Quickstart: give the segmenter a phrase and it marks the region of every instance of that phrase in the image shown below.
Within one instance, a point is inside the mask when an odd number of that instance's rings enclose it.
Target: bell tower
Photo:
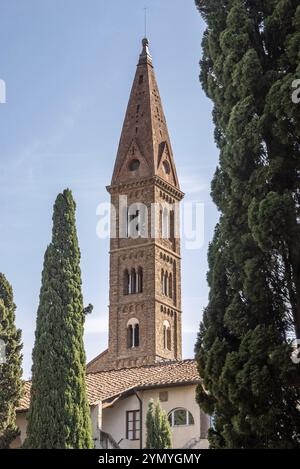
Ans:
[[[111,196],[112,214],[110,252],[109,341],[109,347],[105,357],[111,367],[117,368],[150,364],[161,361],[180,360],[182,356],[181,311],[181,271],[179,225],[179,203],[184,195],[180,190],[169,134],[155,75],[148,40],[143,38],[141,52],[130,96],[122,131],[111,184],[107,189]]]

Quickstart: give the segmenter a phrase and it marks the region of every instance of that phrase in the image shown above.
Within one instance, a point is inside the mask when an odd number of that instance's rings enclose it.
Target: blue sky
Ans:
[[[77,203],[77,226],[82,258],[83,289],[85,304],[92,303],[95,311],[87,319],[85,338],[87,356],[90,360],[107,346],[109,240],[100,240],[96,234],[97,217],[96,210],[99,203],[110,201],[105,188],[110,182],[123,120],[144,32],[144,6],[149,7],[148,34],[158,82],[171,137],[179,179],[187,200],[203,202],[205,206],[205,243],[201,249],[195,250],[182,249],[183,351],[185,358],[192,357],[195,339],[203,309],[207,302],[207,249],[218,215],[210,197],[210,184],[217,162],[217,151],[214,144],[211,117],[211,104],[204,95],[198,79],[202,34],[205,26],[192,0],[33,0],[0,0],[0,79],[6,80],[7,102],[0,105],[0,269],[13,285],[17,310],[17,324],[23,331],[24,377],[30,377],[31,358],[44,252],[51,238],[52,208],[57,194],[68,186],[72,190]]]

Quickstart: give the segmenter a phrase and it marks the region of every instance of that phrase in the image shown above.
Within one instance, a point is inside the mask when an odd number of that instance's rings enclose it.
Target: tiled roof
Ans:
[[[159,364],[99,372],[95,373],[90,373],[86,375],[87,392],[90,405],[94,405],[100,401],[106,401],[114,398],[120,395],[143,389],[168,386],[200,383],[200,379],[195,360],[184,360],[182,361],[176,361],[160,363]],[[29,409],[31,383],[26,381],[24,395],[21,401],[18,411],[25,411]]]
[[[29,408],[30,404],[30,395],[31,385],[31,381],[26,381],[24,384],[24,391],[22,399],[21,399],[19,408],[16,410],[26,410]]]

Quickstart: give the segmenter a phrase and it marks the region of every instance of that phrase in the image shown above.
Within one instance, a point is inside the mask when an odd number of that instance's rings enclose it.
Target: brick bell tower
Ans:
[[[114,368],[136,366],[171,360],[180,360],[182,356],[181,291],[181,268],[178,207],[184,195],[180,190],[166,121],[157,84],[147,39],[142,40],[142,50],[137,67],[122,131],[111,184],[107,189],[111,196],[112,214],[110,253],[109,344],[106,360]]]

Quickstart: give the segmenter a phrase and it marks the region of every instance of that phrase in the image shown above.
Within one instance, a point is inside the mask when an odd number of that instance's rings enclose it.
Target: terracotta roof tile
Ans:
[[[26,410],[29,408],[30,404],[30,398],[31,382],[29,381],[25,382],[24,383],[24,391],[23,396],[20,403],[20,408],[19,406],[18,410]]]
[[[184,360],[180,361],[165,362],[159,364],[99,372],[86,374],[86,378],[87,392],[90,405],[94,405],[100,401],[105,401],[134,390],[157,387],[158,386],[168,386],[200,383],[200,379],[195,360]],[[18,411],[24,411],[28,410],[30,402],[30,394],[31,382],[24,382],[24,395],[20,403]]]

